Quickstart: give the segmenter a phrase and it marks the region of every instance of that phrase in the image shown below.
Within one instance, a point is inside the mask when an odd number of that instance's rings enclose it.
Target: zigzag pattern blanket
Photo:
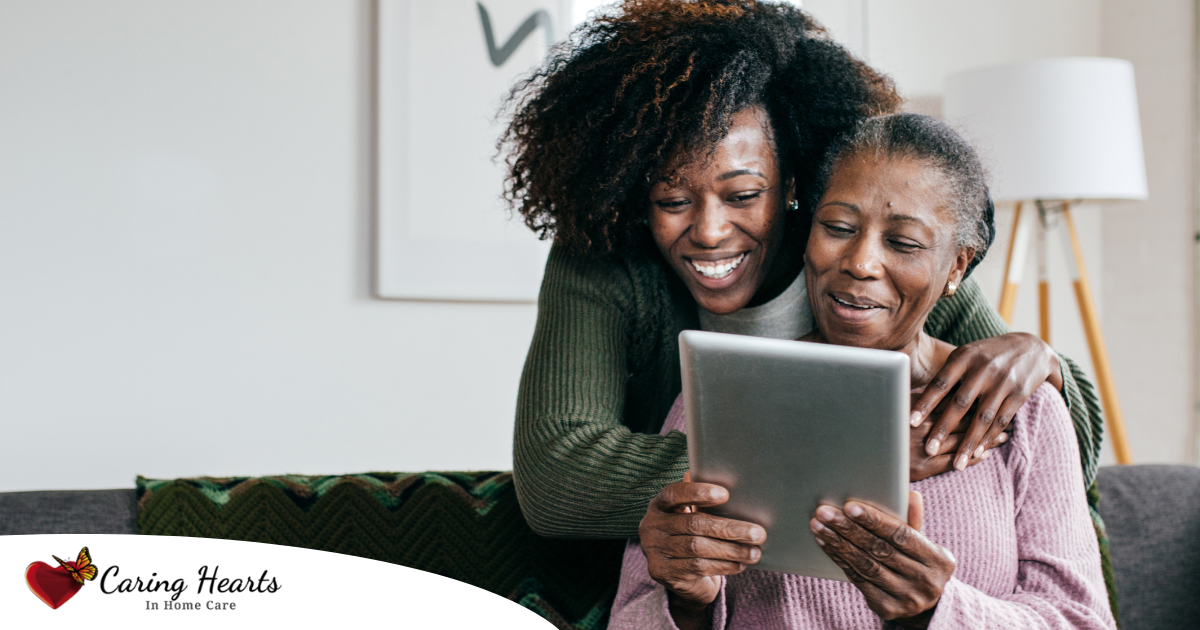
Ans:
[[[530,608],[564,630],[604,629],[617,584],[624,541],[571,541],[537,537],[522,518],[509,472],[449,472],[445,473],[374,473],[339,476],[281,476],[254,478],[204,478],[169,480],[137,478],[140,534],[207,537],[279,544],[354,555],[403,565],[460,580],[508,598]]]

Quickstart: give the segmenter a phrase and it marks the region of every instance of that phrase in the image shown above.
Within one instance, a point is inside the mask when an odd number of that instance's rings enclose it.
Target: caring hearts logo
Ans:
[[[25,571],[26,581],[32,593],[52,609],[57,609],[73,597],[83,586],[86,580],[94,580],[98,572],[96,566],[92,564],[89,550],[85,546],[74,561],[65,561],[53,555],[59,566],[53,566],[41,561],[36,561],[30,564]]]

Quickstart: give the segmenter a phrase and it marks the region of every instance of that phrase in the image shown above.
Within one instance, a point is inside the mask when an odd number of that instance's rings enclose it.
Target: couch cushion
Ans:
[[[136,490],[128,489],[79,491],[45,491],[0,493],[0,535],[41,534],[137,534]]]
[[[1200,468],[1188,466],[1142,465],[1105,467],[1100,470],[1098,477],[1101,492],[1100,511],[1107,527],[1119,599],[1122,630],[1149,630],[1195,627],[1200,621]]]
[[[543,539],[530,530],[520,511],[510,473],[469,473],[369,474],[319,477],[294,475],[257,478],[138,480],[139,504],[138,523],[142,534],[224,538],[295,546],[360,556],[398,564],[450,577],[507,597],[539,613],[560,628],[604,628],[616,589],[624,544],[624,540],[588,541]]]

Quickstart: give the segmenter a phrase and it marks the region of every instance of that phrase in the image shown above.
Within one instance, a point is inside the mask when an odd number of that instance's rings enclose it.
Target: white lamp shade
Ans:
[[[993,169],[992,194],[998,200],[1146,199],[1147,193],[1145,168],[1132,63],[1123,60],[1103,58],[1056,58],[970,71],[948,78],[944,99],[945,119],[966,133]]]

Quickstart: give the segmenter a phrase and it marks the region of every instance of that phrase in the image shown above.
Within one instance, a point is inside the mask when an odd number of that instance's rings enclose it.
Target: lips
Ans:
[[[883,308],[880,304],[865,298],[859,298],[851,296],[839,296],[831,293],[830,296],[836,303],[842,306],[859,310],[866,310]]]
[[[861,322],[887,310],[884,306],[868,298],[838,292],[827,294],[832,306],[832,311],[834,315],[843,320],[854,322]]]

